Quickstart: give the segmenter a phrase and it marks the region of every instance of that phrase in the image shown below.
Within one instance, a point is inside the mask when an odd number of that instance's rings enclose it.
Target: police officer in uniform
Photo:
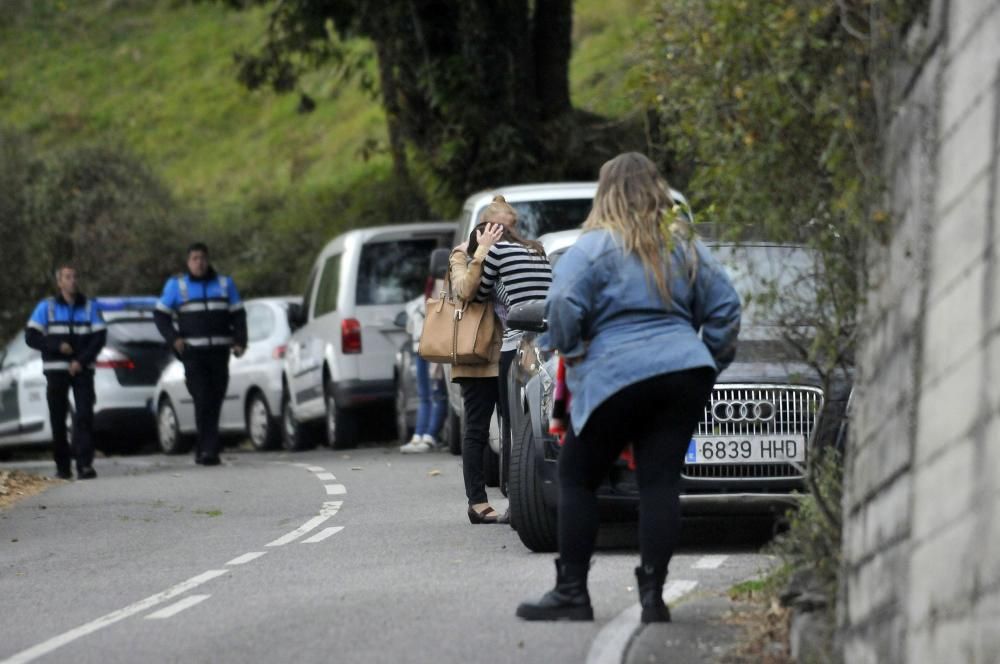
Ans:
[[[231,278],[217,274],[210,264],[207,245],[196,243],[187,248],[187,273],[168,279],[156,308],[155,319],[158,329],[184,364],[187,389],[193,398],[198,438],[195,454],[195,463],[211,466],[220,464],[219,419],[229,380],[229,356],[231,351],[238,358],[245,352],[247,341],[246,315],[241,299]]]
[[[47,397],[53,440],[53,452],[58,478],[72,479],[71,465],[72,457],[76,458],[78,479],[94,479],[97,475],[93,467],[94,445],[92,431],[95,396],[94,373],[96,359],[106,340],[106,327],[97,304],[78,291],[76,269],[64,264],[55,272],[59,293],[40,302],[34,310],[27,324],[25,334],[26,344],[42,353],[43,370],[47,380]],[[72,388],[74,398],[73,431],[72,449],[68,443],[66,427],[69,392]]]

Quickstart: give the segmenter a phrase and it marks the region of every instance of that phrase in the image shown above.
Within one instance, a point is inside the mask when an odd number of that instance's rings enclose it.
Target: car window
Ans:
[[[580,227],[590,212],[594,200],[589,197],[577,199],[514,202],[510,204],[518,213],[517,229],[520,234],[529,239],[535,239],[544,234],[569,230]],[[481,222],[485,206],[477,215],[477,223]]]
[[[337,254],[328,258],[323,267],[316,296],[313,316],[318,317],[336,310],[339,288],[340,264],[341,256]]]
[[[773,323],[815,309],[819,265],[815,253],[803,247],[774,245],[747,244],[743,245],[724,245],[711,247],[716,257],[725,267],[732,283],[744,305],[744,321],[760,324]]]
[[[151,316],[147,317],[113,317],[107,320],[107,344],[112,345],[120,345],[124,344],[135,345],[165,345],[165,341],[159,332]]]
[[[18,366],[37,357],[39,353],[28,346],[24,339],[23,335],[18,335],[6,346],[6,353],[2,361],[2,368]]]
[[[275,328],[276,318],[271,307],[263,304],[247,305],[247,323],[248,339],[250,342],[259,341],[266,339],[272,334]]]
[[[424,291],[428,275],[430,254],[440,245],[437,239],[427,238],[402,241],[381,242],[367,244],[363,247],[360,259],[356,297],[356,305],[389,305],[402,304],[416,297]]]
[[[302,305],[306,310],[307,313],[311,302],[312,302],[311,298],[318,272],[317,268],[314,267],[310,273],[304,293],[302,301]]]

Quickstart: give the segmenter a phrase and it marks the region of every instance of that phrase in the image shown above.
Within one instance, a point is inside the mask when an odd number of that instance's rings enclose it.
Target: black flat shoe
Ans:
[[[78,479],[82,480],[93,479],[97,478],[97,474],[93,467],[88,466],[78,470]]]
[[[200,463],[205,466],[217,466],[221,464],[221,458],[217,457],[203,457]]]
[[[477,512],[474,508],[470,506],[467,513],[471,524],[494,524],[499,522],[499,517],[496,511],[491,507],[487,507],[481,512]]]
[[[67,468],[59,468],[56,472],[56,477],[60,479],[67,480],[72,480],[73,476],[71,469]]]

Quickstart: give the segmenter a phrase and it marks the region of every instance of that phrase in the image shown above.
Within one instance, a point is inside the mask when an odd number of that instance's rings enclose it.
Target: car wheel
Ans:
[[[259,392],[253,392],[247,402],[245,416],[246,430],[252,445],[258,451],[273,449],[279,444],[279,428],[271,413],[264,395]]]
[[[299,451],[307,449],[311,447],[311,442],[306,426],[298,421],[295,417],[290,402],[290,395],[286,393],[283,397],[282,404],[282,415],[281,440],[283,449],[290,451]]]
[[[533,552],[554,552],[557,548],[557,517],[556,510],[545,503],[540,480],[535,468],[534,447],[536,442],[533,435],[530,418],[526,414],[515,421],[516,429],[512,436],[509,485],[509,493],[512,524],[523,544]]]
[[[347,449],[355,446],[357,442],[358,430],[358,424],[356,415],[350,411],[339,407],[334,396],[332,384],[328,384],[326,392],[326,440],[331,449]]]
[[[413,431],[409,425],[406,407],[406,395],[404,386],[402,380],[397,378],[396,384],[395,407],[397,437],[401,444],[405,444],[409,441]]]
[[[159,404],[157,412],[157,431],[159,444],[163,453],[171,455],[182,454],[190,450],[193,442],[192,438],[181,433],[176,411],[169,397],[164,397]]]
[[[458,456],[462,454],[462,439],[463,431],[462,422],[460,416],[449,406],[446,421],[446,440],[451,454]]]

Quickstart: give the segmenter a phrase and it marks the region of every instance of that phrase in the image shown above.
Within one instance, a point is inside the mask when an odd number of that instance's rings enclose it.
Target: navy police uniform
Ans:
[[[219,420],[228,385],[230,349],[234,346],[247,347],[246,317],[242,301],[230,277],[220,275],[211,269],[202,279],[186,274],[170,278],[166,283],[155,313],[156,326],[171,347],[178,338],[183,339],[186,345],[180,359],[184,364],[186,384],[194,403],[198,440],[196,450],[196,462],[214,463],[218,461],[221,445],[219,437]]]
[[[94,441],[92,432],[95,397],[94,384],[94,370],[97,357],[106,341],[106,328],[98,303],[79,294],[73,302],[68,302],[61,296],[47,298],[37,305],[28,322],[25,333],[26,344],[42,353],[43,370],[47,379],[47,399],[53,438],[53,454],[59,476],[69,478],[72,456],[76,457],[77,471],[80,476],[93,476]],[[74,399],[72,449],[67,440],[66,424],[68,409],[68,395],[72,388]],[[70,364],[75,361],[81,365],[82,370],[74,376],[70,374]],[[65,342],[72,352],[63,353],[61,347]]]

